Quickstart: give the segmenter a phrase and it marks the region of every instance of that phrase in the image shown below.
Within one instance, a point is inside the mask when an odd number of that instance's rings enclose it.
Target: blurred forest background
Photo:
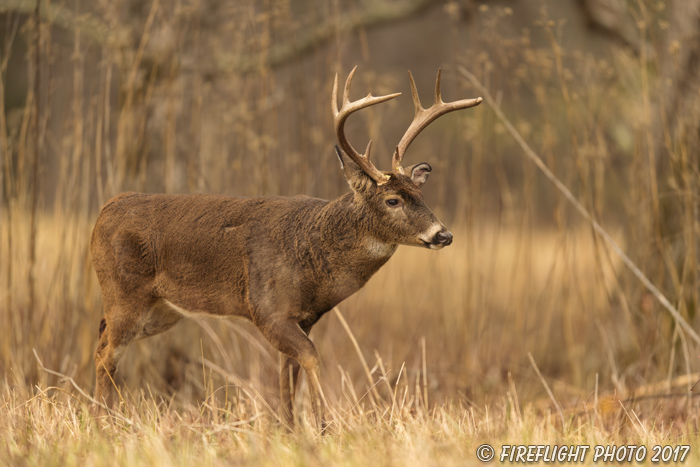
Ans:
[[[101,204],[124,190],[188,193],[207,192],[246,196],[303,194],[330,199],[348,191],[335,156],[330,97],[335,72],[343,82],[354,65],[359,65],[351,97],[402,92],[402,97],[353,115],[347,126],[349,139],[359,148],[372,138],[375,165],[388,171],[392,149],[414,116],[406,70],[412,70],[424,103],[430,102],[437,68],[442,67],[445,101],[480,95],[458,69],[463,66],[483,82],[524,137],[696,330],[700,289],[700,1],[696,0],[356,0],[217,1],[213,0],[51,0],[37,8],[32,0],[0,0],[0,391],[31,391],[34,384],[58,384],[58,379],[39,370],[33,348],[45,366],[70,376],[90,393],[94,384],[93,352],[97,341],[102,297],[89,259],[89,237]],[[363,290],[338,306],[357,340],[374,382],[386,373],[391,384],[375,386],[379,398],[396,389],[399,370],[416,402],[428,407],[450,401],[480,405],[504,398],[517,385],[521,400],[550,402],[528,358],[529,351],[563,406],[574,407],[598,391],[623,397],[653,383],[666,382],[663,391],[688,391],[699,377],[698,347],[523,154],[492,110],[486,104],[444,117],[424,131],[407,152],[407,164],[428,161],[435,169],[423,191],[427,202],[455,235],[454,245],[438,253],[403,247]],[[167,333],[133,345],[117,372],[124,392],[155,394],[177,405],[202,399],[227,383],[254,388],[273,408],[277,403],[277,355],[251,325],[197,320],[182,323]],[[311,332],[323,360],[324,382],[330,405],[356,401],[370,386],[359,356],[336,313],[329,313]]]

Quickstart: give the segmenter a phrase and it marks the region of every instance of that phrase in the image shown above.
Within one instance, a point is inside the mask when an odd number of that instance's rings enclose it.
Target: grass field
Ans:
[[[637,343],[621,340],[628,317],[618,315],[606,296],[616,292],[615,276],[621,272],[617,261],[599,270],[589,230],[535,231],[520,236],[515,229],[489,225],[455,231],[457,242],[440,253],[403,247],[362,291],[325,317],[311,333],[323,358],[324,387],[329,404],[329,428],[323,436],[312,427],[304,379],[296,403],[301,412],[301,429],[293,435],[279,424],[276,414],[276,354],[251,325],[203,320],[184,321],[166,334],[138,342],[125,355],[118,373],[123,406],[110,416],[94,417],[89,397],[92,389],[92,350],[96,344],[101,294],[83,253],[71,267],[80,286],[57,283],[55,270],[66,267],[61,241],[70,241],[78,252],[87,248],[89,220],[76,219],[73,226],[62,225],[63,221],[48,217],[39,221],[37,288],[49,291],[35,306],[45,311],[38,336],[23,345],[37,352],[9,352],[14,359],[27,358],[22,367],[10,360],[1,395],[3,462],[14,465],[156,464],[188,465],[192,463],[258,465],[364,465],[370,463],[409,465],[459,465],[479,463],[475,455],[478,445],[524,444],[567,445],[647,445],[690,445],[689,463],[697,462],[697,399],[687,392],[700,376],[664,378],[665,369],[624,361]],[[96,309],[88,313],[65,314],[55,312],[56,303],[83,303]],[[30,388],[15,367],[36,370],[38,384]],[[337,313],[341,312],[360,348],[358,354]],[[72,377],[72,382],[40,370],[37,355],[47,369]],[[74,326],[69,338],[57,338],[55,330]],[[528,254],[527,267],[513,267],[513,259]],[[53,234],[60,231],[68,232],[64,239]]]
[[[93,353],[97,344],[103,299],[88,255],[90,235],[101,204],[122,191],[222,193],[245,196],[306,194],[330,199],[348,190],[331,149],[335,142],[328,99],[334,74],[359,65],[352,96],[400,91],[405,95],[348,122],[349,138],[360,148],[372,137],[375,162],[383,169],[412,115],[405,71],[410,66],[426,104],[437,67],[444,67],[443,92],[447,101],[479,94],[460,69],[476,74],[525,140],[693,329],[698,329],[700,294],[700,144],[695,136],[700,116],[689,97],[672,108],[669,88],[681,71],[685,43],[664,42],[673,2],[623,1],[636,43],[623,45],[586,27],[575,2],[483,2],[439,3],[404,1],[422,8],[372,10],[373,2],[332,7],[313,1],[230,3],[164,0],[133,2],[116,0],[68,8],[51,2],[60,14],[45,18],[21,1],[1,13],[0,110],[0,465],[479,465],[477,447],[492,444],[498,461],[502,445],[644,445],[648,451],[643,463],[650,463],[655,446],[691,446],[683,464],[700,464],[699,417],[700,346],[538,169],[510,135],[507,123],[485,104],[437,121],[410,148],[411,164],[425,159],[435,168],[423,191],[427,203],[455,235],[454,244],[438,252],[402,246],[364,288],[324,316],[310,334],[320,353],[329,428],[322,434],[312,426],[307,383],[303,375],[296,396],[299,429],[291,433],[278,422],[278,355],[249,322],[185,320],[166,333],[136,343],[124,354],[116,379],[121,405],[109,414],[95,415]],[[593,464],[593,447],[583,464]]]

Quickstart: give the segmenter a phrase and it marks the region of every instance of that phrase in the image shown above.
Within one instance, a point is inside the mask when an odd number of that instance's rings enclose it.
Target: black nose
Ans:
[[[443,231],[445,232],[438,232],[435,237],[435,243],[447,246],[451,244],[453,239],[453,235],[448,231]]]

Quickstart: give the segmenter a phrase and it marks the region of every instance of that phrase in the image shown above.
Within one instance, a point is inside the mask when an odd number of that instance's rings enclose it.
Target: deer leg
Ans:
[[[320,383],[320,364],[317,351],[314,345],[296,321],[285,320],[283,321],[275,321],[268,324],[263,322],[259,327],[270,343],[277,348],[280,352],[297,361],[300,366],[304,368],[309,381],[309,389],[313,415],[317,426],[321,428],[324,426],[323,417],[322,395]],[[287,406],[287,400],[283,400],[283,413]],[[292,384],[288,382],[285,387],[290,388]],[[290,369],[286,364],[283,368]]]
[[[297,386],[300,365],[295,359],[281,352],[280,353],[280,414],[282,419],[290,428],[294,428],[294,411],[293,406],[296,384]]]
[[[94,355],[96,370],[96,378],[95,399],[103,403],[110,408],[114,405],[113,396],[115,388],[115,375],[118,362],[121,356],[128,346],[137,336],[139,332],[139,320],[131,320],[127,315],[120,319],[109,320],[109,316],[121,316],[115,309],[105,309],[107,318],[102,320],[100,324],[100,339]]]
[[[108,332],[104,332],[101,337],[96,351],[94,355],[96,370],[96,380],[95,399],[102,403],[109,408],[113,407],[114,402],[113,397],[115,386],[114,378],[118,361],[119,353],[115,352],[116,348],[110,341]]]
[[[108,407],[111,405],[111,382],[109,381],[108,368],[104,363],[107,358],[109,342],[108,334],[106,331],[106,319],[102,318],[99,329],[99,342],[96,350],[94,356],[96,367],[96,378],[95,399],[101,402],[106,402]]]

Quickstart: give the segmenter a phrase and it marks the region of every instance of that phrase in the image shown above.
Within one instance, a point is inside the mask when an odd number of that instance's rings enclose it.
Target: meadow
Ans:
[[[155,1],[52,5],[37,11],[22,2],[3,10],[0,127],[2,183],[0,242],[0,465],[480,465],[476,447],[510,445],[605,445],[691,446],[684,464],[699,463],[698,418],[699,345],[658,300],[660,293],[692,329],[699,329],[696,308],[700,295],[699,107],[683,107],[672,86],[683,74],[685,44],[664,36],[673,20],[674,2],[629,1],[620,15],[632,25],[632,46],[587,28],[573,2],[396,2],[344,6],[308,1],[221,6],[214,2]],[[344,75],[359,63],[353,96],[403,91],[403,97],[360,114],[348,123],[349,137],[358,148],[373,138],[375,164],[387,169],[392,148],[413,116],[405,70],[411,68],[424,101],[430,96],[437,67],[442,67],[445,100],[481,95],[460,69],[475,74],[518,133],[658,290],[651,292],[530,159],[489,104],[444,117],[418,138],[406,154],[411,163],[426,160],[435,168],[424,189],[426,202],[456,236],[453,245],[438,252],[402,246],[362,290],[325,315],[310,334],[320,353],[329,426],[323,434],[313,427],[305,377],[296,394],[299,428],[291,433],[278,420],[278,355],[250,323],[196,319],[184,321],[168,332],[133,344],[118,370],[119,407],[108,414],[95,415],[93,358],[102,313],[100,288],[91,265],[88,242],[101,204],[122,191],[211,192],[242,196],[305,194],[330,199],[348,190],[332,151],[334,139],[329,101],[334,73]]]

